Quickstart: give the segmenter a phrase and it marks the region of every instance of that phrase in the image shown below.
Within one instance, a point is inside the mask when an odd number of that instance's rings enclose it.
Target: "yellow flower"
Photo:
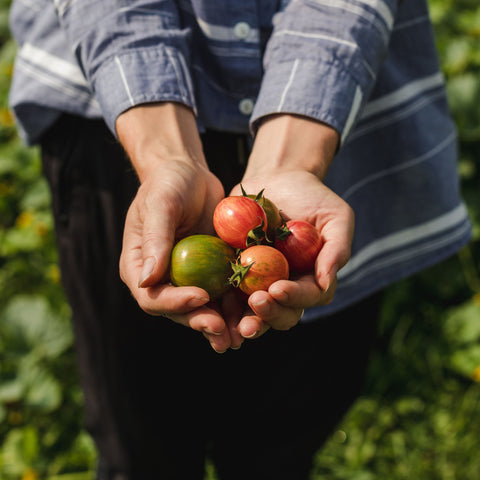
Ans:
[[[16,226],[20,228],[27,228],[32,224],[33,220],[33,215],[30,211],[26,211],[24,212],[23,212],[17,217],[16,222]]]
[[[45,236],[48,232],[48,226],[44,223],[40,222],[35,225],[35,232],[40,236]]]
[[[60,272],[59,268],[57,264],[53,264],[49,266],[47,273],[48,278],[55,284],[59,284],[61,276],[60,277]]]
[[[480,382],[480,365],[478,367],[477,366],[473,372],[472,377],[472,379],[476,382]]]
[[[37,480],[39,477],[38,473],[32,468],[27,468],[23,473],[21,479],[22,480]]]
[[[480,306],[480,292],[476,293],[473,297],[473,301],[474,305],[479,306]]]
[[[15,119],[12,113],[9,109],[0,109],[0,124],[6,127],[11,127],[15,125]]]

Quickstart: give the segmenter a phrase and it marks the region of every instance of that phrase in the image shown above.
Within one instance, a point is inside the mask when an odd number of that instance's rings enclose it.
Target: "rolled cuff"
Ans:
[[[141,104],[169,101],[182,103],[189,107],[196,113],[196,107],[191,78],[185,59],[181,52],[175,48],[163,45],[120,53],[102,64],[92,80],[93,88],[106,122],[112,132],[116,137],[115,123],[118,116],[128,109]]]
[[[262,117],[273,114],[284,113],[296,114],[306,116],[328,124],[340,133],[342,141],[347,137],[358,116],[363,99],[362,89],[350,74],[339,64],[319,63],[319,60],[297,59],[292,61],[284,62],[269,66],[264,76],[259,94],[251,118],[251,128],[254,133]]]

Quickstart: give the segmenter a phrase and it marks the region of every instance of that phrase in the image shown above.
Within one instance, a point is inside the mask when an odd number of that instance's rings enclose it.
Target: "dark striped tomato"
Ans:
[[[253,244],[261,242],[265,236],[267,225],[267,219],[264,209],[254,200],[244,196],[230,196],[221,200],[218,204],[214,212],[213,219],[213,225],[218,236],[230,245],[235,248],[243,249]]]
[[[212,300],[223,294],[230,286],[228,281],[232,273],[231,263],[235,261],[235,250],[220,238],[208,235],[193,235],[180,240],[174,247],[171,254],[170,279],[174,286],[196,286],[206,290]]]
[[[233,266],[234,274],[232,278],[234,281],[234,285],[238,286],[242,291],[249,295],[258,290],[268,290],[271,284],[279,280],[288,279],[289,275],[289,266],[287,260],[281,252],[273,247],[265,245],[255,245],[241,252],[237,261],[237,264]]]

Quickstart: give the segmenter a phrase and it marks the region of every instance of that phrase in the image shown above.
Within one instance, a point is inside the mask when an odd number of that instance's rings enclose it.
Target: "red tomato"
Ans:
[[[217,235],[230,245],[235,248],[243,249],[255,243],[259,243],[265,238],[265,234],[267,227],[267,218],[265,212],[259,204],[250,198],[242,196],[230,196],[221,200],[214,211],[213,220],[214,227]]]
[[[313,270],[315,265],[315,261],[321,248],[323,243],[320,235],[317,229],[311,224],[305,221],[299,220],[291,220],[286,223],[287,230],[286,235],[278,235],[275,241],[275,247],[282,252],[287,259],[291,270],[297,272],[307,272]]]
[[[234,274],[231,279],[232,283],[248,295],[258,290],[267,290],[272,283],[282,279],[288,279],[289,275],[289,266],[287,260],[281,252],[273,247],[265,245],[255,245],[241,252],[236,265],[233,265]]]

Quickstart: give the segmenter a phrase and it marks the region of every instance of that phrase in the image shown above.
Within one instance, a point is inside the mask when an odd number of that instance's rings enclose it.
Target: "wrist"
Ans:
[[[301,170],[309,172],[323,179],[337,150],[339,142],[339,135],[337,131],[328,125],[306,117],[289,114],[277,114],[265,118],[258,129],[253,148],[249,160],[245,176],[257,175],[263,173],[267,174],[273,171],[286,171]]]
[[[119,115],[116,121],[116,128],[119,140],[126,152],[141,182],[142,182],[165,161],[182,161],[206,166],[203,150],[194,115],[191,109],[179,103],[166,102],[162,103],[145,104],[134,107]]]

